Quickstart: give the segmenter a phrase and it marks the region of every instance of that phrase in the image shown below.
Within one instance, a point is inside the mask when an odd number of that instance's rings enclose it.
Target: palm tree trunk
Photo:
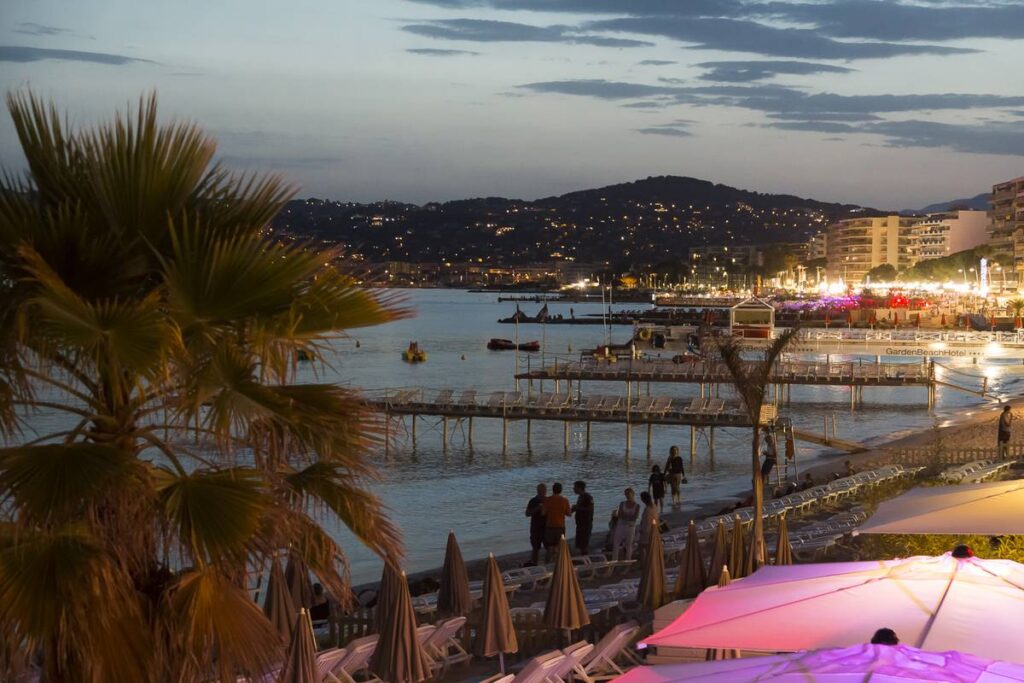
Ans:
[[[759,452],[760,434],[760,428],[756,421],[753,428],[752,445],[752,473],[753,495],[753,527],[752,546],[749,551],[753,557],[753,565],[755,569],[766,564],[766,559],[763,518],[764,494],[764,487],[761,472]]]

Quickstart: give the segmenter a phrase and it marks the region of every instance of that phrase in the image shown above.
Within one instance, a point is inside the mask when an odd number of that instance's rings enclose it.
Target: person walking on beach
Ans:
[[[665,475],[661,471],[659,465],[653,465],[648,483],[648,492],[658,510],[662,510],[663,500],[665,493]]]
[[[640,522],[640,535],[638,545],[638,557],[641,562],[645,562],[648,548],[651,542],[652,533],[660,533],[657,528],[659,518],[657,506],[652,496],[647,492],[642,492],[640,497],[644,507]]]
[[[678,446],[673,445],[670,449],[669,456],[665,466],[665,473],[667,476],[671,494],[673,507],[679,507],[681,504],[681,485],[685,480],[685,474],[683,460],[680,455]]]
[[[536,495],[528,501],[525,514],[530,520],[531,565],[536,566],[539,561],[539,552],[544,543],[545,521],[543,507],[547,491],[545,484],[539,483],[536,489]]]
[[[612,539],[612,560],[631,559],[636,524],[640,514],[640,506],[635,499],[635,492],[631,487],[624,490],[625,500],[620,503],[616,511],[615,520],[615,526]]]
[[[998,421],[998,438],[997,442],[998,452],[998,456],[1000,460],[1006,460],[1009,454],[1009,445],[1011,438],[1011,425],[1013,418],[1011,409],[1009,405],[1005,405]]]
[[[572,509],[576,527],[575,545],[580,555],[584,556],[588,555],[591,534],[592,534],[595,504],[592,495],[586,491],[586,482],[577,480],[572,487],[578,499]]]
[[[769,427],[764,427],[764,461],[761,468],[761,472],[762,480],[766,483],[771,472],[776,466],[778,457],[776,440],[773,432]]]
[[[545,555],[545,563],[551,563],[561,538],[565,535],[566,518],[571,513],[571,507],[567,499],[562,494],[562,484],[557,482],[552,485],[552,495],[546,498],[543,504],[543,510],[545,521],[544,537]]]

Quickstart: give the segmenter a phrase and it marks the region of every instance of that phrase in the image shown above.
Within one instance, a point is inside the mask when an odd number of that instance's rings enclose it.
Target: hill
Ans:
[[[523,264],[556,260],[607,263],[624,268],[685,260],[689,246],[709,244],[759,244],[802,241],[834,220],[866,211],[855,205],[824,202],[790,195],[757,193],[689,177],[661,176],[529,201],[496,197],[476,198],[417,206],[392,202],[362,204],[313,199],[291,201],[275,222],[275,229],[295,237],[336,243],[365,260],[377,262],[391,260],[428,262],[484,260],[489,263]]]
[[[932,204],[925,207],[914,213],[931,213],[947,211],[956,208],[975,210],[987,210],[989,206],[988,201],[989,193],[982,193],[972,197],[953,200]]]

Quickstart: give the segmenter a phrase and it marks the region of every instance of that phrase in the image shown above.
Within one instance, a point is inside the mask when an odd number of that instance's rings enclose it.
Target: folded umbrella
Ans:
[[[272,561],[267,587],[263,611],[283,642],[287,642],[291,639],[296,608],[287,585],[286,579],[278,558],[274,557]]]
[[[699,545],[699,538],[695,523],[692,519],[688,526],[687,541],[681,560],[674,591],[675,598],[693,598],[704,589],[706,580],[704,564]]]
[[[437,609],[440,614],[452,616],[462,616],[468,614],[472,607],[472,600],[467,572],[460,549],[454,534],[451,530],[448,536],[445,556],[442,570],[437,603]]]
[[[724,567],[726,567],[729,558],[727,537],[724,520],[720,519],[715,532],[710,562],[709,563],[705,586],[710,586],[717,585]]]
[[[501,659],[501,670],[504,671],[504,654],[508,654],[518,652],[518,642],[500,570],[493,554],[489,554],[484,581],[482,601],[482,613],[480,625],[476,632],[474,643],[474,653],[481,657],[492,657],[496,655]]]
[[[660,531],[658,529],[658,522],[656,519],[651,522],[653,527],[650,531],[650,540],[643,558],[643,563],[640,580],[637,591],[637,601],[646,608],[653,611],[661,607],[665,601],[665,578],[664,549]]]

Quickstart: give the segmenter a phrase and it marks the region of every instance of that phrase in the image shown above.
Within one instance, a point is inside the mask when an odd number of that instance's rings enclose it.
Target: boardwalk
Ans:
[[[659,382],[714,384],[730,384],[732,378],[724,364],[697,359],[680,363],[664,360],[646,358],[633,361],[628,360],[611,363],[591,359],[558,362],[517,375],[518,379],[537,380]],[[770,379],[772,384],[796,384],[826,386],[931,386],[934,380],[933,369],[926,363],[888,363],[788,361],[778,363]]]

